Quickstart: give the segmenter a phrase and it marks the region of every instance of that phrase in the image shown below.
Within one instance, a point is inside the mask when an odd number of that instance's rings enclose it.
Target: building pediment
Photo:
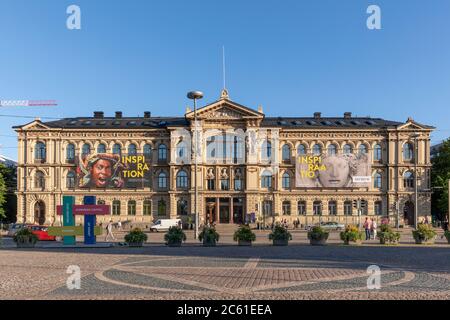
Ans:
[[[401,125],[396,128],[399,130],[431,130],[435,128],[433,127],[421,124],[415,121],[411,118],[408,118],[408,119],[405,124]]]
[[[200,120],[207,120],[211,119],[218,120],[237,120],[260,119],[264,119],[264,114],[234,102],[227,99],[222,99],[211,104],[197,110],[197,118]],[[194,120],[194,111],[190,111],[185,114],[186,119],[190,120]]]
[[[37,119],[33,121],[20,127],[15,127],[15,129],[26,130],[48,130],[52,129],[43,123],[38,119]]]

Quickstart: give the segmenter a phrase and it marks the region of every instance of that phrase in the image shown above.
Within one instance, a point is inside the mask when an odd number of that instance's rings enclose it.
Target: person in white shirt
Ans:
[[[106,228],[106,233],[105,242],[107,241],[109,236],[115,241],[115,238],[112,232],[113,226],[112,220],[111,219]]]

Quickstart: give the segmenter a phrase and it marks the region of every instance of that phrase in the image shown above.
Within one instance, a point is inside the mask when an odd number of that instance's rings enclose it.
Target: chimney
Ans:
[[[120,111],[116,111],[115,114],[115,118],[120,119],[122,118],[122,112]]]
[[[104,112],[102,111],[94,111],[94,118],[97,119],[103,119],[104,117]]]
[[[321,117],[321,112],[315,112],[314,115],[315,120],[316,119],[320,119]]]
[[[263,110],[263,108],[260,104],[258,107],[258,112],[260,113],[264,113]]]
[[[350,119],[352,117],[352,113],[350,112],[345,112],[344,115],[344,119]]]
[[[144,118],[149,119],[147,118],[151,118],[151,112],[147,111],[145,111],[144,114]]]

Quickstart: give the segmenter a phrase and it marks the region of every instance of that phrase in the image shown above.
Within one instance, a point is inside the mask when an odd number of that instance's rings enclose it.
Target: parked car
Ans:
[[[17,232],[23,228],[31,225],[32,224],[16,223],[12,223],[14,224],[10,224],[9,227],[7,235],[9,237],[13,237]]]
[[[153,232],[154,231],[158,232],[161,231],[165,231],[169,229],[170,227],[175,226],[181,226],[182,229],[182,226],[181,219],[159,219],[150,227],[150,231]]]
[[[305,229],[309,231],[315,226],[319,226],[328,231],[331,230],[339,230],[337,231],[343,230],[345,229],[345,225],[341,223],[335,222],[321,222],[323,223],[318,223],[314,225],[312,224],[307,225],[305,228]]]
[[[345,229],[345,225],[341,223],[335,222],[322,222],[320,225],[323,229],[328,230],[343,230]]]
[[[48,227],[44,226],[30,225],[32,226],[28,226],[28,227],[32,232],[34,234],[37,236],[39,241],[56,241],[56,236],[50,236],[48,233]]]

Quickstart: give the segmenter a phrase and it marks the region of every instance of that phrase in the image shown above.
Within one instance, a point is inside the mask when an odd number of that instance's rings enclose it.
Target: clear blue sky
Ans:
[[[253,108],[261,104],[267,116],[308,116],[319,110],[326,116],[342,115],[346,110],[361,116],[381,117],[391,120],[405,121],[409,115],[419,122],[436,126],[438,130],[433,135],[433,143],[450,136],[450,0],[419,1],[415,0],[309,0],[270,1],[256,0],[199,1],[101,0],[0,0],[0,99],[57,99],[59,107],[23,108],[0,108],[0,115],[15,115],[59,117],[90,116],[94,110],[103,110],[109,115],[121,109],[126,117],[140,115],[147,109],[154,115],[182,116],[189,102],[185,96],[188,90],[197,89],[205,92],[204,104],[215,101],[219,96],[222,85],[222,45],[226,47],[227,69],[227,85],[232,100]],[[0,117],[0,154],[17,159],[17,144],[12,126],[27,123],[33,119]],[[82,14],[82,29],[73,31],[66,29],[66,8],[71,4],[80,5]],[[366,28],[367,8],[371,4],[380,5],[382,12],[382,30],[372,31]]]

